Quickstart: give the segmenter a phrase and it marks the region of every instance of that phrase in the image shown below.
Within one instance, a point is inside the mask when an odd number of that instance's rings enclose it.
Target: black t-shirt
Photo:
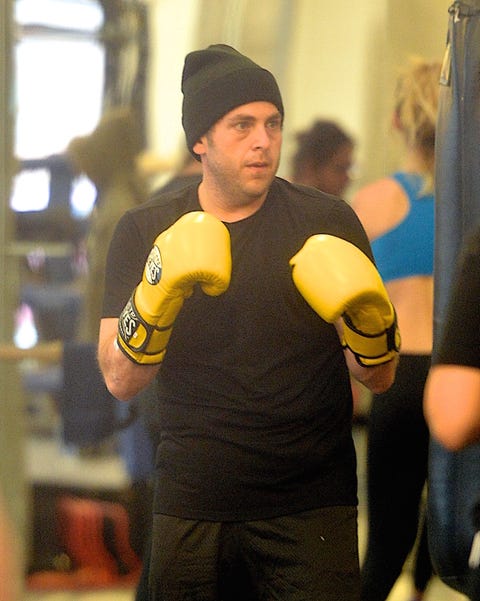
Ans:
[[[356,505],[356,463],[351,431],[352,403],[350,384],[343,352],[334,326],[323,321],[308,305],[294,286],[289,260],[312,234],[329,233],[350,241],[372,258],[368,240],[353,210],[342,200],[275,178],[264,205],[254,215],[234,223],[227,223],[232,242],[232,276],[228,291],[217,297],[206,296],[199,287],[185,302],[177,318],[158,377],[158,418],[161,430],[156,463],[157,483],[155,511],[190,519],[239,520],[267,518],[323,506]],[[156,236],[189,211],[200,210],[196,185],[158,198],[128,212],[119,223],[108,255],[104,317],[118,316],[142,274],[144,263]]]
[[[434,354],[434,364],[455,364],[480,368],[480,225],[466,239],[453,280],[453,284],[442,331],[439,337],[439,343]]]

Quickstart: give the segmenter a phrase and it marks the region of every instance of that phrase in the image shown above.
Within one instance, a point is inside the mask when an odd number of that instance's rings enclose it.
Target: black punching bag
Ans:
[[[443,325],[454,269],[463,241],[474,223],[480,220],[480,0],[455,1],[449,9],[447,44],[440,85],[440,99],[436,138],[436,181],[435,185],[436,209],[434,341],[433,356],[435,360],[435,342]],[[468,559],[474,532],[472,516],[473,507],[480,496],[480,443],[459,452],[451,452],[432,439],[430,449],[428,510],[430,549],[435,570],[445,583],[465,594],[468,586]]]

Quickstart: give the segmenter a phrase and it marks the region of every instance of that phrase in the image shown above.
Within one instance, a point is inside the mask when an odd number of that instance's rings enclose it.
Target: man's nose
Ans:
[[[259,124],[254,128],[253,135],[253,144],[254,148],[264,148],[270,146],[270,137],[267,129],[264,124]]]

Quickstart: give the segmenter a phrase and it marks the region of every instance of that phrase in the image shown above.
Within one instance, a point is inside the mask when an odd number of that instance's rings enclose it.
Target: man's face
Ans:
[[[210,177],[224,194],[229,195],[230,201],[235,204],[248,204],[249,200],[258,200],[266,195],[278,168],[282,141],[282,117],[275,105],[268,102],[258,101],[236,107],[217,122],[209,131],[194,147],[194,151],[201,156],[205,177]]]

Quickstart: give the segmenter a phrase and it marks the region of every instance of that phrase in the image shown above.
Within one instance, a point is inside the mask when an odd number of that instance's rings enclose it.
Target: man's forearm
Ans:
[[[134,362],[125,355],[119,347],[117,343],[117,319],[103,319],[101,323],[98,350],[98,361],[107,387],[113,396],[121,400],[128,401],[150,383],[154,378],[159,369],[159,365],[140,365]]]
[[[345,352],[349,369],[352,376],[367,388],[374,394],[379,394],[388,390],[394,381],[399,357],[397,355],[391,360],[381,365],[369,367],[363,367],[359,365],[354,356],[348,349]]]

